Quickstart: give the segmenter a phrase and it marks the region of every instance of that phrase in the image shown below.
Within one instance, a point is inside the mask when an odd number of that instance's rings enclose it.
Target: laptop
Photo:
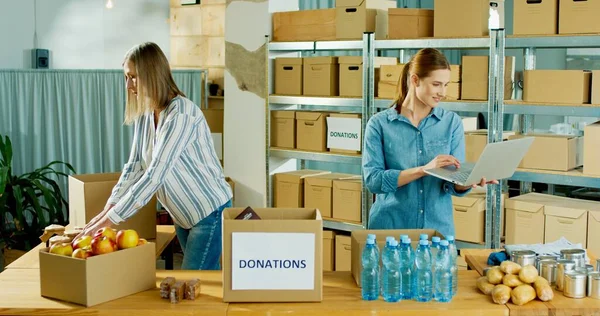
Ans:
[[[533,136],[517,139],[494,143],[488,143],[477,162],[475,163],[466,162],[461,164],[461,168],[457,169],[454,165],[441,168],[430,169],[424,171],[428,174],[461,186],[469,186],[479,183],[483,177],[487,180],[499,180],[512,177],[516,169],[527,152],[534,140]]]

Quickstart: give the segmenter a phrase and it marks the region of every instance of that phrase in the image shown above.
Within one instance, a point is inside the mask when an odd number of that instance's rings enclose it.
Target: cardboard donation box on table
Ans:
[[[151,289],[156,288],[156,269],[155,244],[150,242],[136,247],[93,256],[86,259],[73,258],[48,252],[47,248],[40,250],[39,256],[40,266],[40,284],[41,296],[83,305],[88,307]]]
[[[366,244],[366,239],[368,234],[375,234],[377,243],[380,249],[383,249],[385,245],[385,240],[387,236],[393,236],[396,240],[400,240],[400,235],[406,234],[411,240],[411,245],[414,249],[419,241],[420,234],[427,234],[430,241],[433,236],[440,237],[442,240],[446,238],[436,230],[428,229],[410,229],[406,230],[356,230],[351,233],[351,271],[357,285],[361,288],[361,274],[362,270],[361,259],[363,249]]]
[[[321,215],[317,209],[297,208],[257,208],[249,212],[250,208],[230,208],[223,211],[222,245],[223,249],[223,301],[228,302],[318,302],[322,300],[322,275],[323,267],[322,252],[323,236]]]
[[[69,176],[68,188],[69,194],[69,225],[83,227],[92,219],[103,210],[112,192],[113,188],[118,182],[121,173],[101,173],[97,174],[82,174]],[[137,230],[140,238],[151,239],[156,239],[156,212],[157,201],[154,196],[147,205],[139,209],[135,215],[119,225],[113,226],[116,230],[129,229]]]

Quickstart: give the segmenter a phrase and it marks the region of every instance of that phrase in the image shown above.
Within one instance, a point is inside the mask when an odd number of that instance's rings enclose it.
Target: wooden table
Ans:
[[[45,298],[40,295],[39,269],[8,269],[0,274],[0,315],[75,315],[141,315],[145,316],[156,315],[214,315],[223,316],[227,314],[228,304],[222,301],[221,271],[214,272],[194,271],[157,271],[157,289],[146,291],[88,308],[81,306]],[[183,279],[198,277],[203,280],[201,291],[202,295],[196,301],[184,301],[178,304],[172,304],[167,300],[160,298],[158,286],[165,276],[172,276]]]
[[[507,304],[510,311],[510,315],[556,315],[567,316],[590,315],[600,315],[600,300],[588,298],[578,299],[572,299],[564,296],[563,293],[555,290],[553,300],[549,302],[533,301],[523,306],[517,306],[511,303]],[[488,255],[497,250],[481,249],[483,250],[460,250],[470,268],[476,270],[481,276],[485,267],[488,267],[487,262]],[[592,264],[596,264],[596,257],[588,251],[588,256]]]
[[[39,251],[45,247],[45,243],[42,243],[37,246],[4,268],[7,269],[39,269]],[[159,257],[170,246],[171,242],[176,236],[174,225],[157,225],[157,239],[149,240],[156,243],[156,256]],[[170,255],[170,260],[166,259],[172,264],[172,252]]]

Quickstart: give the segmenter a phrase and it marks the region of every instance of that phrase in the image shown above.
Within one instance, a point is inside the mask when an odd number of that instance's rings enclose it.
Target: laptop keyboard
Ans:
[[[455,180],[462,183],[466,182],[470,174],[470,170],[469,172],[461,172],[453,173],[450,177]]]

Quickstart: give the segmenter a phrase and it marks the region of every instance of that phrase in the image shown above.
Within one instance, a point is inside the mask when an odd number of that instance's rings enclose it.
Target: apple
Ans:
[[[73,249],[70,243],[56,243],[50,247],[50,253],[67,256],[71,257],[73,253]]]
[[[138,242],[137,246],[143,245],[148,243],[148,241],[146,239],[142,238],[140,238]]]
[[[86,247],[87,248],[79,248],[75,250],[72,254],[72,257],[75,258],[86,259],[92,255],[91,249]]]
[[[122,230],[118,231],[117,236],[117,245],[119,249],[123,249],[132,248],[137,246],[139,241],[139,236],[138,234],[135,230],[129,229],[125,230]]]
[[[78,238],[72,242],[72,246],[74,250],[81,248],[83,248],[91,245],[92,237],[87,235]]]
[[[106,236],[99,235],[101,236],[98,236],[94,237],[91,243],[91,249],[93,254],[95,255],[99,255],[113,252],[118,250],[117,247],[116,243]]]
[[[117,233],[115,229],[108,227],[104,227],[99,229],[98,229],[95,234],[94,237],[101,236],[105,236],[112,240],[114,242],[116,242],[116,235]]]

